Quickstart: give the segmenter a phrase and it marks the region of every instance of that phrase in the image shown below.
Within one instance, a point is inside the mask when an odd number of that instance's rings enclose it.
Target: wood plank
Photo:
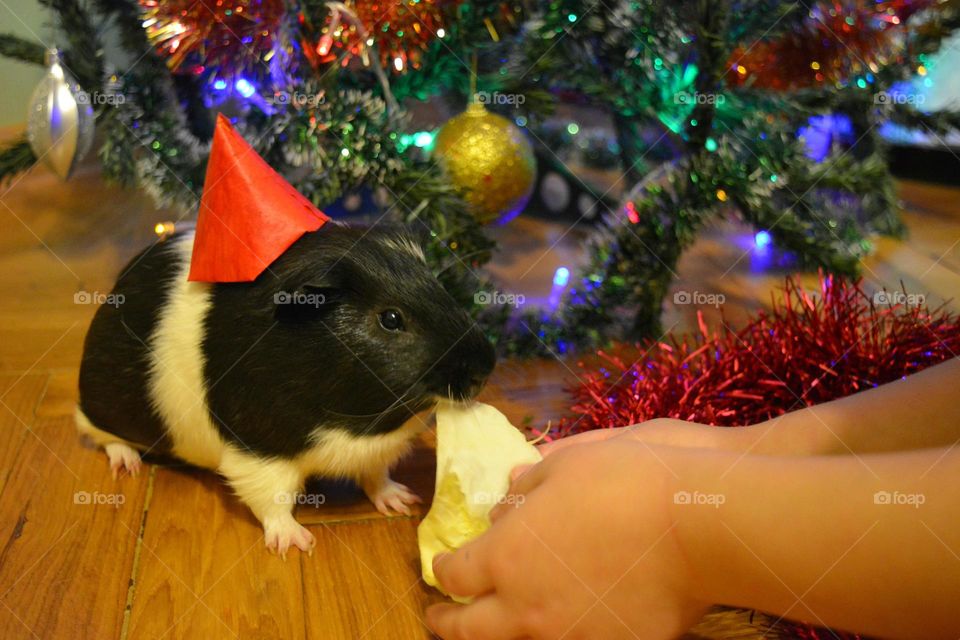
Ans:
[[[0,370],[24,371],[75,366],[79,363],[82,351],[81,345],[86,329],[86,324],[76,323],[68,326],[49,329],[41,327],[12,327],[0,328]]]
[[[36,373],[24,375],[0,375],[0,492],[2,492],[25,440],[29,437],[28,430],[33,427],[35,420],[35,413],[47,386],[49,375]]]
[[[310,498],[295,508],[295,518],[304,525],[346,522],[387,518],[378,512],[362,491],[350,481],[336,482],[317,478],[308,483],[305,492]],[[394,480],[407,486],[423,499],[423,504],[411,505],[411,511],[414,516],[425,514],[433,493],[435,473],[435,459],[432,435],[428,431],[411,453],[401,461],[391,475]]]
[[[285,561],[266,552],[260,526],[248,509],[237,500],[214,473],[186,468],[156,467],[151,507],[146,521],[127,638],[136,640],[190,638],[295,639],[305,637],[299,551],[291,551]]]
[[[92,448],[80,445],[71,417],[39,420],[17,456],[0,499],[0,584],[3,590],[0,600],[0,637],[81,638],[119,638],[137,538],[146,495],[147,480],[143,476],[112,481],[105,456]]]
[[[303,561],[305,611],[307,618],[307,636],[311,638],[340,638],[388,640],[413,640],[432,637],[423,624],[423,610],[428,604],[445,600],[443,596],[423,583],[420,577],[419,554],[416,539],[416,527],[419,520],[412,517],[338,524],[328,524],[310,527],[317,538],[318,544],[313,558]]]
[[[529,426],[542,427],[549,421],[558,419],[567,411],[563,390],[576,381],[581,372],[574,357],[539,359],[509,359],[499,362],[486,387],[479,396],[480,400],[494,405],[516,426],[522,428]]]
[[[905,289],[908,294],[917,294],[925,296],[925,303],[932,308],[944,305],[955,313],[960,312],[960,272],[954,272],[938,257],[933,257],[917,250],[911,246],[891,240],[884,240],[882,244],[882,260],[869,260],[870,269],[866,273],[871,283],[878,289],[882,287],[891,292],[901,292]]]
[[[37,410],[38,417],[50,417],[73,416],[76,407],[78,398],[78,381],[79,369],[75,367],[61,369],[55,369],[50,372],[46,391]]]

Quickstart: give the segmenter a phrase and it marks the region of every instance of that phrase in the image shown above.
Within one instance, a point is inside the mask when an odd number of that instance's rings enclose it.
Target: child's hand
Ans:
[[[439,604],[429,608],[426,616],[432,629],[444,639],[575,638],[673,638],[694,624],[708,607],[695,597],[692,577],[676,541],[668,508],[670,472],[666,464],[677,464],[670,449],[653,449],[631,438],[614,438],[557,451],[516,479],[506,501],[492,513],[493,525],[487,533],[456,552],[436,557],[433,567],[440,582],[452,594],[477,597],[470,605]]]

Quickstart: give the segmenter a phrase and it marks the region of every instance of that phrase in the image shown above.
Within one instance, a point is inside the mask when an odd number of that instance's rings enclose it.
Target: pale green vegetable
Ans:
[[[497,504],[505,500],[510,481],[509,474],[514,467],[524,464],[535,464],[541,460],[541,455],[507,419],[504,415],[492,406],[480,403],[465,405],[442,401],[437,407],[437,465],[435,494],[430,510],[417,529],[423,577],[426,583],[439,588],[432,567],[433,557],[439,553],[453,551],[481,534],[490,526],[489,512]]]

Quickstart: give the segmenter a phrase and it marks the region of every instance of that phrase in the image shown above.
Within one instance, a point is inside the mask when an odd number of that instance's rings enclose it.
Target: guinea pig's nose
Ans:
[[[467,376],[468,386],[467,384],[469,397],[474,397],[482,390],[493,371],[495,364],[495,358],[488,360],[482,360],[474,366]]]
[[[466,400],[474,398],[483,388],[496,365],[496,354],[493,346],[478,328],[469,332],[457,347],[445,360],[445,366],[439,369],[438,373],[446,371],[441,388],[460,399]]]
[[[488,372],[483,374],[475,374],[470,377],[468,385],[468,390],[467,395],[472,398],[479,394],[479,393],[484,387],[489,376]]]

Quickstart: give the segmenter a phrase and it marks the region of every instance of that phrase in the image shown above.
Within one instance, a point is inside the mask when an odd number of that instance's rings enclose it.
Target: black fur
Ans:
[[[416,411],[426,408],[436,396],[473,397],[494,367],[494,350],[482,332],[452,300],[423,262],[407,252],[385,246],[384,240],[410,240],[394,229],[326,226],[301,238],[252,283],[225,284],[216,286],[204,344],[209,406],[224,437],[242,443],[257,453],[291,457],[308,447],[307,437],[318,423],[328,423],[359,435],[383,433],[397,428]],[[405,330],[393,334],[380,327],[377,315],[385,309],[399,309],[405,320]],[[276,295],[298,299],[295,304],[276,304]]]
[[[317,232],[305,234],[252,283],[214,284],[203,342],[207,399],[213,422],[224,437],[262,455],[292,457],[308,448],[310,434],[319,424],[344,429],[358,435],[374,435],[396,429],[415,412],[428,407],[438,395],[464,399],[475,396],[495,365],[494,350],[482,332],[452,300],[423,262],[408,252],[386,246],[385,241],[410,241],[398,230],[379,227],[368,229],[327,224]],[[81,377],[81,406],[96,426],[136,442],[152,444],[162,432],[159,419],[150,408],[146,391],[146,350],[139,340],[116,334],[122,317],[147,344],[169,287],[170,274],[179,271],[168,251],[154,251],[131,269],[114,290],[127,296],[119,311],[105,306],[98,312],[87,339]],[[380,327],[378,315],[386,309],[398,309],[406,322],[403,331],[391,332]],[[115,373],[125,363],[122,377]]]
[[[92,424],[131,442],[146,444],[155,453],[169,452],[169,446],[162,420],[148,401],[149,351],[147,347],[155,329],[161,308],[167,303],[170,285],[179,268],[179,257],[166,242],[144,249],[127,265],[111,292],[124,298],[120,305],[103,305],[98,308],[85,339],[79,378],[79,405]]]

